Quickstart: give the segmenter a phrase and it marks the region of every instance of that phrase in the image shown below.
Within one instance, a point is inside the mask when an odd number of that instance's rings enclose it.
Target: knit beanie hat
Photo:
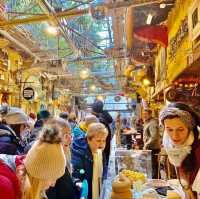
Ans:
[[[29,118],[24,112],[22,109],[15,107],[9,107],[8,109],[8,113],[7,111],[6,115],[3,116],[3,118],[6,122],[8,124],[25,124],[29,122]]]
[[[61,144],[62,140],[62,135],[61,137],[60,129],[55,125],[47,125],[49,126],[44,126],[39,135],[39,137],[27,154],[25,159],[24,164],[28,174],[35,178],[43,180],[54,180],[59,178],[64,175],[65,169],[65,157],[63,149]]]
[[[160,112],[160,116],[159,116],[161,124],[164,126],[164,121],[167,117],[171,116],[178,117],[191,131],[195,127],[196,123],[191,114],[187,111],[172,107],[166,107]]]
[[[94,102],[92,106],[92,111],[96,113],[102,113],[103,111],[103,102],[99,100],[98,100]]]
[[[37,114],[37,118],[38,120],[41,119],[47,119],[51,117],[51,115],[49,111],[47,110],[42,110]]]

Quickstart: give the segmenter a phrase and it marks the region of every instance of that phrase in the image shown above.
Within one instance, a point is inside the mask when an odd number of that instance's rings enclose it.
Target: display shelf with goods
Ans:
[[[101,189],[100,199],[121,199],[123,194],[123,198],[130,199],[138,199],[147,197],[157,199],[167,198],[167,192],[171,191],[180,199],[185,199],[185,194],[181,191],[181,187],[178,180],[171,180],[167,181],[159,179],[151,179],[152,174],[151,165],[151,151],[147,150],[128,150],[121,148],[116,148],[115,142],[113,141],[108,169],[108,173],[107,177],[103,182]],[[123,191],[121,188],[127,184],[127,177],[132,187],[125,187]],[[117,186],[120,190],[116,189]]]

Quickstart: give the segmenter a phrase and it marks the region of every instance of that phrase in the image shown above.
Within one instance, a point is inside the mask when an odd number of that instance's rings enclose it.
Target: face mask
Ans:
[[[178,146],[180,147],[172,148],[167,148],[166,151],[167,152],[170,163],[174,165],[176,167],[180,167],[182,163],[187,156],[189,154],[190,154],[192,148],[190,147],[192,146]]]

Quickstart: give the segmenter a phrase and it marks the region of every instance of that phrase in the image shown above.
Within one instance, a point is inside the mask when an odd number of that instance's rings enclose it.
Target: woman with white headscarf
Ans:
[[[160,120],[164,128],[163,144],[168,156],[170,163],[175,166],[178,178],[181,185],[183,189],[186,193],[188,198],[192,199],[196,199],[200,193],[200,143],[198,127],[199,125],[199,118],[190,107],[184,104],[180,103],[172,103],[163,109],[160,114]]]

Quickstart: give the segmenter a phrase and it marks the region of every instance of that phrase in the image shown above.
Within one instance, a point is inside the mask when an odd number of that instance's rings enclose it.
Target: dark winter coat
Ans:
[[[71,151],[72,157],[72,175],[73,177],[81,180],[82,182],[85,178],[87,180],[88,184],[88,191],[89,191],[88,195],[88,199],[92,199],[92,187],[93,169],[93,156],[88,144],[86,138],[79,138],[73,141]],[[106,166],[105,162],[105,158],[103,156],[103,177],[105,174]]]
[[[108,165],[109,158],[110,154],[110,148],[112,136],[111,127],[110,129],[110,124],[111,124],[113,120],[109,113],[107,111],[103,111],[103,112],[98,114],[97,116],[100,122],[105,125],[105,126],[108,131],[108,135],[106,139],[106,146],[104,152],[105,152],[107,165]]]
[[[50,188],[49,189],[46,193],[48,199],[78,199],[78,194],[76,189],[75,191],[75,187],[70,174],[67,168],[66,167],[65,173],[62,177],[57,180],[55,186]]]
[[[4,124],[0,124],[0,154],[8,154],[12,155],[17,154],[17,152],[19,145],[19,138],[17,138],[17,137],[12,129],[8,126]]]

